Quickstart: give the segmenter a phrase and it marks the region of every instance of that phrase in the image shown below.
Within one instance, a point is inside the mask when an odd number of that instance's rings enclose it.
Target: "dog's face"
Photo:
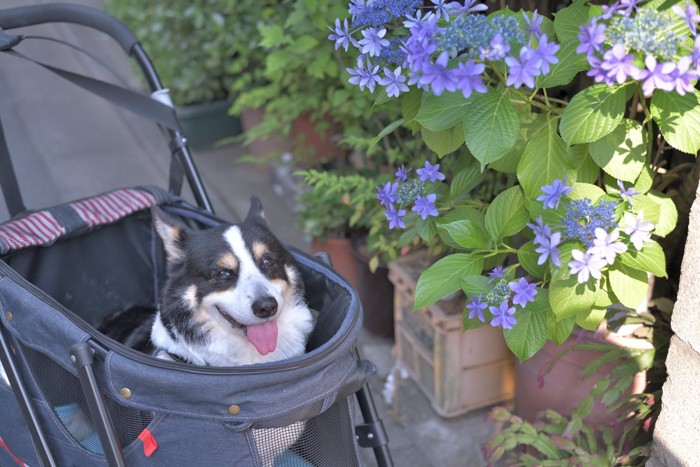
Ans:
[[[211,352],[215,354],[238,353],[248,343],[246,351],[265,356],[277,350],[280,329],[287,331],[290,320],[300,318],[294,315],[302,302],[303,288],[297,263],[267,228],[259,199],[253,198],[250,210],[244,222],[236,225],[224,225],[201,231],[191,230],[156,207],[153,211],[156,228],[164,244],[169,270],[160,311],[160,319],[171,338],[202,353]]]

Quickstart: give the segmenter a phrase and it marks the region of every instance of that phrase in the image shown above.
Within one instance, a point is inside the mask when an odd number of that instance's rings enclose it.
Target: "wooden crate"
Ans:
[[[389,266],[389,278],[395,286],[395,333],[398,359],[402,362],[415,382],[430,400],[435,411],[443,417],[457,416],[478,408],[513,399],[515,386],[514,365],[514,356],[506,346],[501,329],[486,325],[480,328],[462,331],[462,311],[465,306],[465,298],[461,292],[457,298],[442,301],[412,313],[416,282],[420,273],[428,264],[423,254],[419,252],[393,261]]]

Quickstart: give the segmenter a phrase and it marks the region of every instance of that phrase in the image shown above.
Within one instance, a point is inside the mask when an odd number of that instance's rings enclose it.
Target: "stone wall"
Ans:
[[[700,466],[700,189],[698,191],[690,213],[688,234],[682,266],[678,297],[674,310],[671,325],[675,334],[672,338],[667,360],[668,378],[663,387],[662,409],[654,433],[654,444],[651,458],[646,466]]]

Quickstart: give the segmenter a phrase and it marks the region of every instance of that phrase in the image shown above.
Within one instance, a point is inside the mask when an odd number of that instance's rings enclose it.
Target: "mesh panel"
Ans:
[[[81,387],[80,380],[62,367],[43,354],[27,347],[22,347],[23,354],[45,400],[54,411],[65,428],[77,442],[93,453],[103,454],[103,449],[93,422],[89,414],[89,408]],[[153,413],[140,411],[121,405],[109,397],[103,396],[107,407],[118,439],[121,447],[124,448],[136,440],[139,434],[146,428],[153,418]]]
[[[325,412],[317,417],[282,428],[260,429],[253,429],[253,436],[264,467],[359,467],[359,463],[357,449],[355,443],[354,428],[347,399],[338,401]]]

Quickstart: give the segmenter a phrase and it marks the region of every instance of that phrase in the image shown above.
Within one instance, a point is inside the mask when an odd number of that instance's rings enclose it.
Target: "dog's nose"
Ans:
[[[262,318],[266,318],[272,316],[276,313],[278,305],[276,299],[270,296],[266,296],[257,299],[252,306],[255,316]]]

